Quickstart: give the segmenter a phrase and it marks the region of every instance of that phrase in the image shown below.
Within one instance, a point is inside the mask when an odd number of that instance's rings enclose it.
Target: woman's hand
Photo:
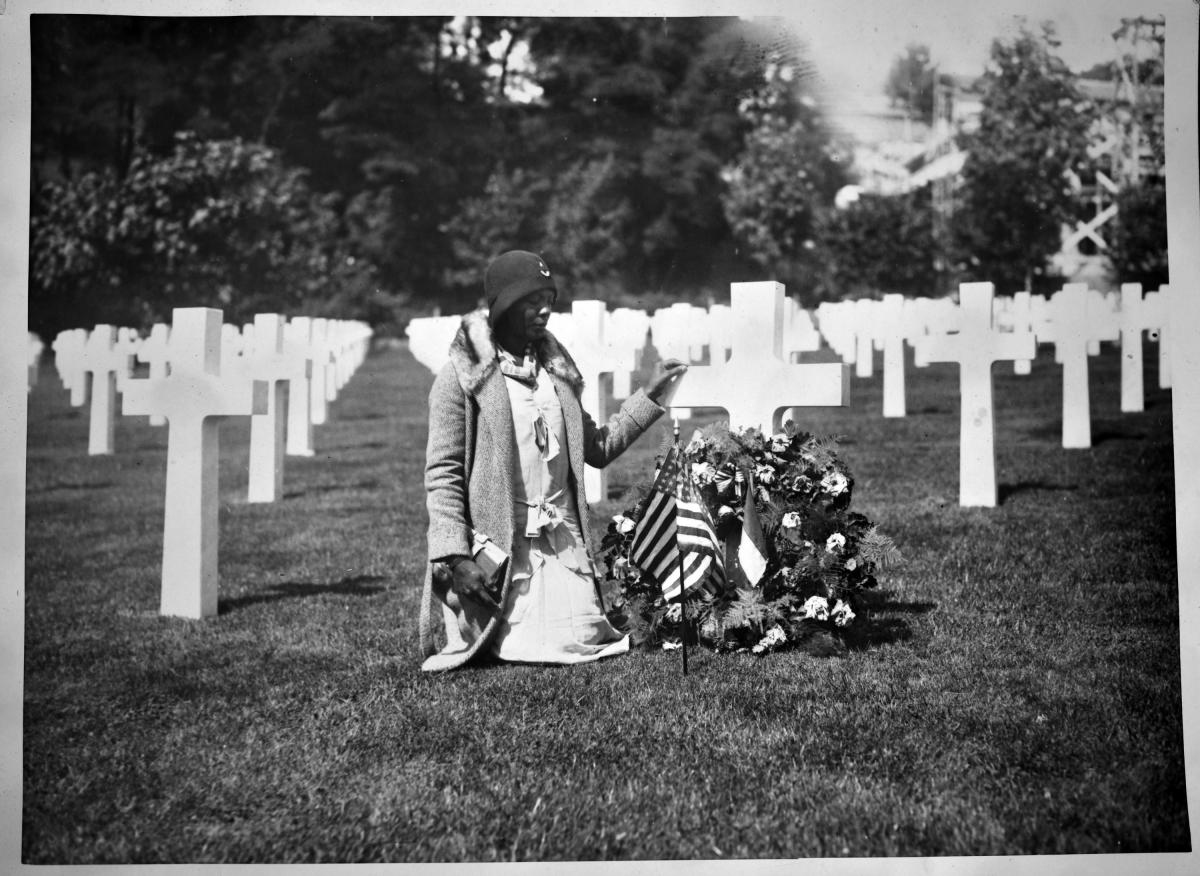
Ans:
[[[498,614],[500,610],[499,605],[486,587],[487,577],[478,564],[468,557],[462,557],[451,562],[451,588],[461,598],[471,599],[492,614]]]
[[[678,383],[687,370],[688,366],[676,359],[668,359],[657,364],[652,377],[645,391],[650,400],[657,404],[665,397],[669,398],[670,392]]]

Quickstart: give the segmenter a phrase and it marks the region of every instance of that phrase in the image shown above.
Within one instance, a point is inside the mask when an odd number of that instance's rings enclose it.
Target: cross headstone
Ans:
[[[277,314],[257,314],[249,332],[242,331],[252,339],[243,354],[241,373],[248,379],[267,382],[267,411],[251,416],[247,502],[254,503],[277,501],[282,495],[290,384],[293,379],[311,375],[311,360],[306,357],[298,358],[285,348],[284,335],[285,318]]]
[[[957,334],[931,334],[918,340],[927,362],[957,362],[960,367],[960,465],[959,469],[960,505],[993,507],[998,503],[995,467],[995,435],[992,390],[992,366],[994,362],[1034,357],[1035,337],[1029,332],[996,332],[992,324],[992,302],[994,288],[992,283],[965,283],[960,286],[959,294],[961,317]]]
[[[1170,350],[1171,337],[1169,331],[1170,317],[1170,287],[1164,283],[1158,291],[1146,293],[1144,300],[1144,305],[1149,314],[1149,318],[1157,323],[1158,361],[1158,384],[1160,389],[1169,389],[1172,385],[1171,355]]]
[[[584,385],[581,396],[581,406],[602,426],[608,418],[608,391],[611,380],[611,366],[606,363],[606,354],[604,327],[606,316],[606,302],[594,300],[578,301],[572,303],[571,319],[574,327],[574,336],[570,351],[584,380]],[[606,470],[585,466],[585,494],[591,502],[604,501],[607,497],[608,476]]]
[[[310,380],[310,419],[313,425],[324,425],[328,418],[328,385],[330,381],[329,374],[332,364],[327,344],[329,322],[328,318],[313,318],[311,325],[312,370]]]
[[[126,414],[163,414],[168,422],[168,441],[160,612],[165,615],[199,618],[217,614],[219,424],[224,418],[265,413],[267,405],[267,383],[220,373],[222,311],[209,308],[178,308],[173,311],[171,373],[163,379],[131,379],[124,394],[123,409]]]
[[[164,323],[154,324],[148,337],[140,343],[137,353],[138,360],[149,366],[149,379],[163,379],[169,374],[170,354],[170,327]],[[149,418],[150,425],[161,426],[166,424],[166,418],[160,414],[152,414]]]
[[[120,371],[128,366],[128,357],[116,348],[117,332],[115,325],[99,324],[88,335],[81,360],[82,369],[91,375],[90,388],[89,455],[107,455],[113,452],[114,429],[116,409],[117,376]]]
[[[1020,333],[1033,331],[1031,296],[1030,291],[1018,291],[1013,296],[1010,313],[1011,321],[1011,330]],[[1014,373],[1018,375],[1028,375],[1032,373],[1032,359],[1016,359],[1013,364]]]
[[[31,392],[37,382],[41,355],[45,345],[40,336],[33,332],[28,332],[27,357],[27,392]]]
[[[463,316],[446,316],[420,317],[411,319],[405,330],[409,345],[409,351],[420,364],[436,375],[449,359],[450,346],[462,323]]]
[[[1121,285],[1121,308],[1120,313],[1121,335],[1121,383],[1120,408],[1122,412],[1139,412],[1144,410],[1143,344],[1142,333],[1146,328],[1141,283],[1126,283]]]
[[[873,377],[876,306],[876,302],[872,299],[863,298],[854,302],[855,337],[856,348],[855,363],[855,376],[861,378]]]
[[[127,380],[133,377],[137,354],[142,342],[137,331],[132,328],[122,327],[117,329],[117,338],[114,348],[115,353],[119,358],[119,366],[115,372],[117,391],[122,393]]]
[[[882,383],[883,403],[883,416],[887,418],[904,417],[906,412],[904,333],[905,326],[903,319],[904,295],[896,293],[886,293],[877,309],[877,327],[874,333],[883,343],[883,378]]]
[[[72,407],[80,407],[87,401],[88,387],[87,378],[82,366],[82,358],[88,334],[85,329],[73,329],[59,332],[51,346],[55,354],[55,367],[63,386],[70,394],[70,403]]]
[[[1066,284],[1051,298],[1051,308],[1055,329],[1056,360],[1062,364],[1063,381],[1062,444],[1063,448],[1084,448],[1091,447],[1090,410],[1088,370],[1088,347],[1091,331],[1087,320],[1088,288],[1086,283]]]
[[[1086,314],[1089,329],[1087,349],[1090,356],[1100,355],[1102,341],[1114,342],[1120,340],[1120,328],[1119,313],[1116,306],[1117,299],[1098,290],[1088,288]]]
[[[309,457],[314,455],[313,440],[313,425],[311,417],[311,402],[312,398],[311,381],[314,354],[311,337],[311,317],[295,317],[288,321],[284,328],[284,353],[297,368],[289,383],[286,437],[286,455]]]
[[[784,286],[775,281],[731,284],[731,352],[728,361],[708,366],[692,366],[679,383],[672,405],[684,408],[712,406],[724,408],[729,414],[731,428],[757,427],[765,431],[779,428],[778,411],[788,407],[845,406],[849,401],[849,368],[843,363],[786,363],[782,355]]]

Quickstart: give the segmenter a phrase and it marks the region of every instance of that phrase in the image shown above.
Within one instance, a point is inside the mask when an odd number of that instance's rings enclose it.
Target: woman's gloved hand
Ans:
[[[463,555],[449,558],[446,561],[451,571],[451,588],[461,598],[469,599],[486,609],[491,614],[497,614],[500,610],[498,603],[487,588],[487,577],[481,568],[470,557]]]
[[[657,364],[652,377],[645,389],[646,394],[649,399],[657,404],[662,404],[669,401],[674,394],[673,390],[677,385],[679,380],[687,371],[687,365],[675,359],[668,359]]]

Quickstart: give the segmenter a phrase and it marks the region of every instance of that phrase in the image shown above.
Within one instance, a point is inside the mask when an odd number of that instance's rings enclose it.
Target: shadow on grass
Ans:
[[[28,492],[32,494],[39,494],[58,491],[95,490],[112,488],[117,485],[112,481],[99,481],[97,482],[65,482],[53,483],[38,487],[29,488]]]
[[[861,606],[864,611],[860,621],[852,625],[852,632],[847,635],[845,641],[846,647],[851,650],[863,650],[876,646],[896,643],[911,640],[914,634],[907,620],[893,615],[900,614],[925,614],[938,609],[937,603],[925,601],[905,601],[892,599],[889,593],[876,591],[863,594]]]
[[[323,493],[346,490],[371,490],[378,489],[380,485],[377,480],[366,480],[348,484],[329,484],[313,485],[304,489],[285,492],[283,498],[288,499],[300,498],[310,493]]]
[[[386,580],[383,576],[371,575],[357,575],[329,584],[314,584],[298,582],[284,582],[269,586],[266,591],[245,596],[221,599],[218,606],[218,614],[224,614],[257,604],[295,598],[304,598],[329,594],[359,596],[368,596],[376,594],[385,590],[377,583]]]
[[[1011,497],[1022,493],[1035,492],[1066,491],[1074,491],[1078,489],[1078,485],[1064,485],[1052,484],[1041,481],[1022,481],[1015,484],[999,484],[997,490],[997,498],[998,504],[1003,504]]]

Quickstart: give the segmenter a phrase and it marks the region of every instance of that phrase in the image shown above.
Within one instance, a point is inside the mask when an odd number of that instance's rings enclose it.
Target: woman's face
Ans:
[[[554,290],[545,289],[526,295],[504,312],[500,320],[500,334],[523,346],[545,336],[547,324],[555,297]]]

